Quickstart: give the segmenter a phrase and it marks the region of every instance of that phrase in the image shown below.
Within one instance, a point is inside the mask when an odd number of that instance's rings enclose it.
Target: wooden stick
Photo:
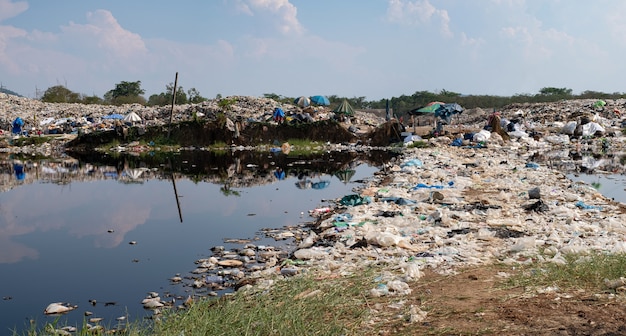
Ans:
[[[170,116],[169,120],[168,131],[168,139],[170,138],[171,128],[173,111],[176,99],[177,88],[178,72],[176,72],[174,85],[173,90],[173,94],[171,108]]]

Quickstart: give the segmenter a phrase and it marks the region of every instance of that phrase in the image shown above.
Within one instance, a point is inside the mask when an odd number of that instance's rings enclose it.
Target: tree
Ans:
[[[166,91],[159,94],[151,95],[148,100],[147,104],[151,106],[163,106],[168,105],[172,103],[174,84],[170,83],[166,85]],[[178,86],[176,93],[176,104],[197,103],[206,100],[206,98],[202,97],[197,90],[193,88],[188,91],[190,95],[195,100],[188,99],[187,95],[184,90],[182,86]]]
[[[176,103],[179,104],[186,104],[188,101],[187,96],[182,86],[178,86],[176,92]],[[169,100],[170,104],[171,103],[173,95],[174,88],[174,84],[173,83],[169,83],[166,87],[166,96]]]
[[[140,96],[146,92],[141,88],[141,81],[131,82],[123,81],[115,85],[115,89],[108,91],[104,96],[105,101],[116,105],[136,103],[145,104],[146,102],[144,97]]]
[[[572,89],[565,88],[545,87],[541,89],[540,89],[539,93],[542,95],[567,96],[571,96],[572,94]]]
[[[201,96],[200,92],[195,88],[192,88],[187,91],[188,98],[188,102],[191,103],[195,104],[200,103],[207,100],[206,98]]]
[[[84,104],[101,104],[103,103],[103,99],[95,95],[90,96],[82,95],[81,102]]]
[[[81,98],[79,94],[72,91],[61,85],[57,85],[49,88],[45,91],[41,99],[43,102],[58,103],[76,103],[81,101]]]

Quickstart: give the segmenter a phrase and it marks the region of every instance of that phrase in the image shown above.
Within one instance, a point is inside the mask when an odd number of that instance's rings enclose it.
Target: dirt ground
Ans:
[[[411,285],[412,293],[406,297],[396,297],[396,299],[370,303],[377,312],[375,324],[384,326],[378,335],[626,335],[626,298],[624,294],[578,292],[570,293],[555,291],[540,293],[537,289],[503,286],[509,276],[516,272],[513,268],[505,269],[497,265],[465,270],[455,275],[441,275],[429,272]],[[427,313],[424,319],[410,322],[405,311],[412,305]],[[394,309],[391,303],[402,301],[402,308]]]

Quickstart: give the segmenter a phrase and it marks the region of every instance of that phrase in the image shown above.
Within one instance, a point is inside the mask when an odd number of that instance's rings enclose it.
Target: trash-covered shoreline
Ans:
[[[349,195],[343,195],[321,207],[308,211],[313,220],[292,227],[267,230],[266,235],[281,241],[294,240],[286,249],[258,245],[242,240],[240,249],[226,250],[219,245],[212,248],[213,255],[195,261],[197,267],[186,275],[176,274],[169,280],[210,296],[229,288],[254,292],[267,289],[278,279],[313,272],[333,276],[349,275],[373,264],[380,265],[390,271],[369,291],[372,296],[406,295],[425,269],[444,274],[455,273],[459,268],[500,262],[512,265],[542,261],[565,263],[565,254],[593,252],[626,253],[626,206],[602,195],[590,185],[571,181],[565,171],[574,153],[580,157],[585,153],[610,150],[616,153],[613,162],[582,164],[591,172],[624,173],[619,154],[625,147],[620,110],[625,102],[613,101],[600,110],[595,108],[592,100],[559,102],[550,104],[517,104],[492,114],[477,111],[462,115],[445,127],[445,135],[426,139],[408,133],[404,145],[403,154],[384,165],[380,172],[366,180]],[[147,309],[154,310],[156,317],[162,307],[184,307],[193,297],[170,300],[154,292],[142,302]],[[367,145],[340,145],[341,150],[367,150]],[[497,121],[490,130],[483,128],[493,116]],[[411,148],[416,141],[422,141],[423,147]],[[550,158],[550,166],[538,158]]]

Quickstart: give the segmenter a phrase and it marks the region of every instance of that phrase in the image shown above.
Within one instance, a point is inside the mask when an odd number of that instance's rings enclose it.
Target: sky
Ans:
[[[63,0],[0,0],[0,85],[24,96],[34,98],[51,86],[63,85],[74,92],[101,97],[122,81],[140,81],[146,97],[163,92],[178,74],[178,85],[186,91],[194,87],[204,97],[275,94],[287,97],[330,95],[345,97],[363,97],[369,101],[414,94],[419,91],[439,92],[443,90],[464,94],[495,95],[536,94],[543,87],[569,88],[576,94],[584,91],[625,92],[626,54],[626,0],[226,0],[191,1]]]

